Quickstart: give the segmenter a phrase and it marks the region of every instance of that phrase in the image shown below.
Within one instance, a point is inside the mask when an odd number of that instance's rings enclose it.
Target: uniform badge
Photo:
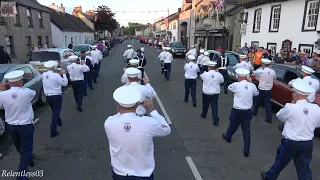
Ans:
[[[162,124],[161,127],[162,128],[167,128],[167,126]]]
[[[309,81],[309,85],[312,85],[312,83],[313,82]]]
[[[72,69],[74,69],[73,66]]]
[[[308,115],[308,108],[304,108],[303,111],[304,115]]]
[[[12,94],[12,98],[15,99],[17,98],[17,94]]]
[[[268,75],[270,75],[270,71],[268,71]]]
[[[124,128],[125,131],[128,132],[131,130],[131,124],[129,123],[125,123]]]
[[[214,76],[214,75],[211,76],[213,80]]]
[[[192,68],[192,66],[189,67]]]
[[[46,75],[46,79],[50,78],[49,77],[49,75]]]
[[[246,85],[245,84],[245,89],[248,90],[248,86]]]
[[[244,64],[244,67],[246,67],[246,64]]]

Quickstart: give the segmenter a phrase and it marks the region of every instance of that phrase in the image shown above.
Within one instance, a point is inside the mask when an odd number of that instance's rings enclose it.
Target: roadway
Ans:
[[[210,110],[207,119],[200,118],[201,106],[201,81],[199,80],[197,86],[198,107],[192,107],[192,102],[187,103],[183,102],[184,90],[184,80],[183,71],[184,59],[176,58],[172,65],[172,72],[170,81],[166,81],[161,73],[157,57],[159,53],[155,50],[144,45],[147,61],[146,72],[159,97],[155,103],[155,108],[171,122],[172,133],[168,136],[163,138],[155,138],[155,157],[156,161],[155,180],[234,180],[238,179],[255,180],[260,179],[260,172],[269,169],[273,162],[276,155],[276,150],[282,137],[277,128],[278,122],[275,116],[272,124],[264,123],[264,111],[262,107],[259,111],[258,116],[253,118],[251,126],[252,134],[251,150],[249,158],[245,158],[242,153],[243,146],[241,128],[235,135],[231,144],[226,143],[220,136],[225,132],[229,123],[229,118],[233,96],[230,92],[226,95],[221,93],[219,101],[219,111],[220,123],[218,127],[214,127],[210,118]],[[94,84],[94,90],[88,90],[88,95],[84,100],[83,105],[84,113],[77,112],[71,89],[64,92],[62,117],[63,127],[59,128],[61,134],[55,138],[50,138],[50,130],[51,112],[48,106],[34,108],[37,119],[34,142],[34,152],[36,156],[35,165],[29,171],[43,170],[44,175],[42,179],[50,180],[63,179],[96,180],[111,179],[111,170],[108,143],[103,124],[107,117],[116,113],[116,104],[112,98],[113,90],[122,85],[120,81],[124,64],[122,56],[127,44],[132,44],[135,49],[142,47],[137,40],[126,40],[122,44],[118,44],[113,53],[103,59],[98,84]],[[0,151],[3,155],[0,161],[0,170],[16,170],[19,162],[19,156],[9,136],[6,135],[0,139]],[[312,166],[314,179],[320,179],[320,172],[315,169],[320,166],[320,140],[315,138]],[[278,180],[290,180],[297,179],[293,162],[291,162],[281,174]],[[7,179],[2,177],[0,179]]]

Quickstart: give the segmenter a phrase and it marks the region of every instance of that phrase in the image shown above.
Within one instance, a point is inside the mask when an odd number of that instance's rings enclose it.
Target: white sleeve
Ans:
[[[157,95],[154,89],[151,85],[150,83],[149,83],[145,85],[146,91],[146,96],[151,99],[156,98]]]
[[[4,106],[3,108],[4,100],[3,102],[4,98],[3,99],[2,94],[4,93],[0,92],[0,109],[4,109]]]
[[[260,75],[263,70],[264,69],[259,69],[255,71],[254,70],[254,74],[257,76],[261,76]]]
[[[228,90],[230,90],[230,91],[235,93],[236,91],[237,93],[237,83],[232,83],[232,84],[228,86]]]
[[[123,57],[127,57],[127,51],[125,51],[123,55]]]
[[[222,84],[224,81],[224,79],[221,73],[219,73],[219,77],[220,81],[219,79],[219,84]]]
[[[280,121],[285,122],[288,120],[289,120],[290,116],[289,109],[290,103],[287,103],[284,108],[281,109],[276,115]]]
[[[250,67],[250,70],[251,72],[254,71],[254,67],[250,64],[249,63]]]
[[[253,96],[258,96],[259,94],[259,92],[255,85],[252,83],[253,91],[254,91]]]
[[[56,76],[54,78],[55,81],[62,86],[67,86],[68,84],[68,80],[66,74],[65,75],[64,73],[62,78],[59,74],[56,74]]]
[[[122,77],[121,78],[121,82],[125,84],[127,83],[128,78],[126,73],[123,73]]]
[[[295,81],[299,78],[291,80],[288,84],[291,88],[292,87],[294,86],[292,85],[294,81]]]
[[[85,72],[89,72],[90,70],[90,69],[87,65],[83,64],[82,67],[82,71]]]
[[[232,68],[235,70],[236,70],[239,63],[238,63]]]
[[[28,94],[27,98],[28,96],[28,101],[32,101],[34,98],[36,94],[36,91],[32,90],[28,88],[24,88],[24,92],[25,92]]]
[[[196,65],[197,72],[200,72],[200,69],[198,65]]]
[[[155,110],[151,112],[150,115],[154,120],[154,125],[153,123],[154,129],[154,130],[150,132],[151,135],[155,137],[161,137],[169,135],[171,133],[171,129],[169,125],[163,116],[162,116]]]

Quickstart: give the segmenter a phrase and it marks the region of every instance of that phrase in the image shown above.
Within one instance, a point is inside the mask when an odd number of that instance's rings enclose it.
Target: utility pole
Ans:
[[[167,10],[168,16],[170,15],[169,11],[169,7]]]

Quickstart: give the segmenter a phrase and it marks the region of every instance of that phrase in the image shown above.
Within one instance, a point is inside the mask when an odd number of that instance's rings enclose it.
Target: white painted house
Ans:
[[[59,48],[63,48],[68,47],[68,46],[72,41],[73,45],[88,43],[89,39],[93,41],[95,37],[94,34],[94,30],[87,26],[81,19],[77,17],[64,12],[64,9],[59,8],[61,9],[58,10],[50,6],[51,7],[49,10],[50,10],[51,27],[52,35],[52,43],[55,47]]]
[[[244,17],[245,22],[241,25],[242,38],[241,39],[241,46],[248,42],[248,45],[253,44],[257,46],[262,46],[268,49],[271,49],[273,55],[283,49],[289,51],[295,48],[309,53],[312,52],[320,52],[315,44],[315,43],[320,37],[319,8],[319,0],[256,0],[244,4],[246,13]]]

